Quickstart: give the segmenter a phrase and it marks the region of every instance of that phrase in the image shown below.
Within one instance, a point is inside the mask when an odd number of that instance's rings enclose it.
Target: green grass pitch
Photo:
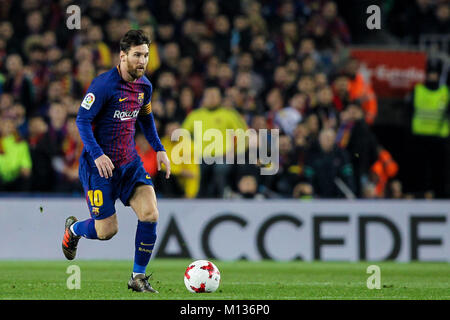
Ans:
[[[450,299],[450,263],[426,263],[360,262],[356,263],[342,262],[283,262],[263,261],[259,262],[239,261],[213,261],[221,271],[221,285],[215,293],[194,294],[187,291],[184,285],[183,278],[185,269],[191,261],[182,259],[152,259],[148,270],[153,273],[152,286],[159,290],[159,294],[134,293],[126,288],[132,265],[131,261],[104,260],[44,261],[0,261],[0,300],[29,299],[66,299],[70,300],[117,299],[153,299],[176,300],[180,299],[199,300],[208,299],[232,300],[299,299],[396,299]],[[381,270],[381,289],[368,289],[366,285],[368,277],[367,267],[372,264],[378,265]],[[66,269],[71,265],[79,265],[81,276],[81,288],[69,290],[66,283],[69,276]]]

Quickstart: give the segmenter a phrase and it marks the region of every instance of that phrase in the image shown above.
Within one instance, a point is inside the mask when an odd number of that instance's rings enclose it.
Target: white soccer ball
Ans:
[[[218,269],[212,262],[205,260],[198,260],[191,263],[186,269],[184,276],[184,282],[186,287],[190,292],[197,293],[204,293],[202,292],[210,293],[215,292],[219,286],[220,282],[220,273]]]

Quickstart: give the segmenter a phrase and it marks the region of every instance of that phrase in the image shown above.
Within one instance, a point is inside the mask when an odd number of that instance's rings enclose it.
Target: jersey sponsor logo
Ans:
[[[128,97],[124,97],[126,98],[119,98],[119,102],[122,102],[128,99]]]
[[[135,118],[137,118],[139,111],[140,110],[128,111],[115,110],[113,118],[117,118],[121,120],[121,121],[128,120]]]
[[[85,108],[86,110],[90,110],[95,100],[95,95],[92,93],[87,93],[81,104],[81,107]]]

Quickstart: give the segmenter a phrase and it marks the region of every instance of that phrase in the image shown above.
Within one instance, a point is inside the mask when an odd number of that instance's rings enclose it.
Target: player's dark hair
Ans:
[[[120,50],[125,52],[127,54],[131,47],[138,46],[144,44],[149,45],[151,42],[149,37],[141,30],[130,30],[121,38],[120,43]]]

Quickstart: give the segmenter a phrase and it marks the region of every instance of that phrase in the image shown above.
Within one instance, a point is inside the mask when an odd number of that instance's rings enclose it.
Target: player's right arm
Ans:
[[[93,158],[101,177],[107,178],[111,177],[114,166],[109,157],[105,155],[95,138],[92,128],[92,122],[103,106],[107,101],[108,96],[107,87],[102,85],[101,81],[94,79],[87,91],[87,93],[82,102],[77,116],[76,123],[83,143],[87,151],[91,156]]]

